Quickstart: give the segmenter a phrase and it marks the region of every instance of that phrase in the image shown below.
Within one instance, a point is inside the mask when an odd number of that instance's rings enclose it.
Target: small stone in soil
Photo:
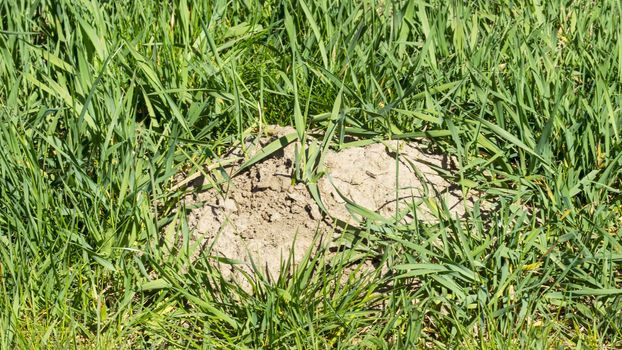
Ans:
[[[273,222],[281,220],[283,217],[280,213],[276,212],[274,212],[270,214],[269,213],[268,222]]]
[[[305,197],[299,193],[293,192],[287,194],[287,198],[298,204],[302,203],[305,201]]]
[[[322,217],[321,213],[318,207],[314,205],[308,204],[305,207],[310,216],[313,220],[320,220]]]
[[[234,200],[230,198],[223,200],[219,200],[220,203],[218,204],[223,208],[224,208],[226,212],[237,212],[238,209],[235,200]]]

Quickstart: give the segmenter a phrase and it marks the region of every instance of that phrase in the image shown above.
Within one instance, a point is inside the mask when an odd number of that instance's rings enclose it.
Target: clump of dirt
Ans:
[[[378,143],[360,147],[346,149],[339,152],[329,152],[326,158],[327,175],[319,181],[320,189],[327,207],[333,217],[351,223],[353,218],[346,205],[346,199],[389,219],[393,218],[399,222],[412,222],[415,212],[418,219],[427,222],[436,222],[441,214],[440,200],[445,202],[453,216],[463,216],[465,212],[462,194],[458,187],[452,185],[440,175],[439,171],[455,170],[454,160],[449,157],[426,152],[423,145],[419,143],[394,142]]]
[[[291,255],[294,263],[298,262],[311,247],[317,234],[330,235],[324,239],[339,235],[339,230],[335,230],[335,219],[356,225],[361,219],[349,212],[346,199],[387,218],[402,223],[413,222],[415,212],[418,220],[430,222],[436,221],[439,199],[445,200],[454,216],[464,216],[465,208],[461,193],[442,177],[437,170],[452,170],[453,160],[449,157],[428,153],[422,143],[408,142],[392,143],[349,148],[338,152],[330,150],[325,156],[324,175],[318,182],[321,197],[328,215],[322,212],[303,183],[294,184],[292,177],[295,155],[295,145],[291,144],[264,161],[256,164],[216,189],[190,195],[185,198],[186,206],[201,204],[198,208],[191,211],[188,217],[188,223],[196,241],[200,241],[204,251],[212,255],[248,263],[252,260],[257,266],[274,277],[278,275],[282,262]],[[291,128],[273,127],[275,138],[295,131]],[[222,272],[226,276],[240,280],[232,270]],[[231,174],[239,163],[224,168]],[[259,142],[260,146],[268,143],[271,138],[261,138]],[[239,147],[231,154],[240,156],[242,152]],[[248,264],[243,269],[250,271]]]
[[[225,192],[209,191],[200,194],[193,200],[205,203],[203,207],[191,211],[188,220],[189,227],[195,231],[196,238],[202,241],[201,245],[213,255],[250,263],[251,259],[261,269],[270,273],[271,277],[276,277],[280,269],[281,262],[286,259],[293,249],[294,262],[298,262],[301,257],[311,246],[316,232],[327,232],[331,230],[329,222],[323,219],[319,207],[310,197],[304,184],[291,185],[291,163],[282,157],[270,159],[252,168],[247,172],[236,177],[224,188]],[[225,276],[231,276],[232,271],[223,271]]]

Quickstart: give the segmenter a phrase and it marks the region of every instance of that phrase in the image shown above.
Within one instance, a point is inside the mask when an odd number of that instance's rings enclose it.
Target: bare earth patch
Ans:
[[[274,277],[278,275],[282,261],[292,254],[294,264],[311,248],[317,233],[324,234],[324,240],[336,237],[340,232],[334,229],[335,218],[351,224],[357,225],[361,219],[350,212],[343,197],[388,219],[403,223],[411,223],[414,219],[412,212],[416,212],[418,220],[425,222],[437,221],[435,214],[441,200],[445,201],[453,217],[462,217],[470,202],[462,200],[462,193],[458,187],[452,187],[435,169],[453,170],[453,160],[445,156],[429,153],[422,143],[392,141],[386,144],[381,143],[349,148],[338,152],[330,150],[325,156],[324,169],[325,175],[318,182],[321,197],[329,215],[324,215],[309,193],[304,184],[293,184],[292,177],[296,147],[292,144],[235,177],[227,184],[222,185],[219,191],[215,189],[186,196],[184,201],[187,206],[200,204],[198,208],[191,211],[188,217],[189,226],[194,235],[193,239],[202,247],[201,254],[209,254],[248,263],[252,260],[259,268]],[[275,137],[259,139],[260,146],[268,143],[276,137],[295,132],[290,128],[274,127]],[[228,173],[233,173],[239,163],[225,168]],[[225,276],[236,277],[231,271],[224,271]],[[241,268],[250,271],[248,265]],[[233,154],[242,152],[238,148]]]

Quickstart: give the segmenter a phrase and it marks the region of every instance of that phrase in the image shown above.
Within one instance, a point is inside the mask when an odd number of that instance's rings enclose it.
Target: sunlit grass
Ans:
[[[618,1],[534,1],[517,4],[501,1],[451,2],[383,1],[188,1],[158,2],[10,0],[0,4],[0,348],[124,347],[221,348],[613,348],[622,346],[622,220],[622,87],[622,4]],[[305,182],[313,194],[317,168],[313,163],[327,147],[342,148],[349,137],[371,140],[426,138],[435,151],[458,157],[459,171],[449,176],[464,192],[479,191],[498,206],[492,213],[475,207],[463,221],[445,219],[434,225],[372,227],[347,235],[349,248],[329,259],[322,249],[275,281],[252,275],[253,294],[224,279],[210,256],[192,262],[189,252],[162,241],[165,228],[173,228],[181,242],[190,235],[178,208],[183,188],[172,185],[172,177],[182,170],[193,174],[250,132],[275,123],[295,126],[296,133],[288,142],[306,141],[310,127],[327,134],[317,149],[300,154],[295,180]],[[366,260],[382,267],[358,279],[344,277]]]

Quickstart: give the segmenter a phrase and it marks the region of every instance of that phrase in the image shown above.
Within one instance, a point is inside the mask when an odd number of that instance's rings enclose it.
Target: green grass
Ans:
[[[369,348],[602,349],[622,347],[622,26],[621,1],[333,1],[99,1],[5,0],[0,7],[0,348]],[[500,207],[488,216],[475,207],[464,221],[445,218],[435,225],[366,227],[351,236],[350,247],[330,260],[322,250],[275,281],[252,275],[254,294],[224,280],[209,256],[191,263],[189,248],[174,247],[162,240],[166,227],[173,227],[181,242],[190,234],[178,207],[182,189],[173,189],[172,177],[182,169],[194,173],[255,128],[274,123],[296,126],[296,139],[306,140],[311,127],[327,132],[323,145],[298,161],[296,177],[314,190],[318,157],[326,147],[347,147],[347,136],[374,141],[423,137],[438,151],[459,158],[459,172],[448,175],[466,191],[479,190]],[[368,259],[393,272],[370,271],[364,277],[347,279],[349,271]]]

